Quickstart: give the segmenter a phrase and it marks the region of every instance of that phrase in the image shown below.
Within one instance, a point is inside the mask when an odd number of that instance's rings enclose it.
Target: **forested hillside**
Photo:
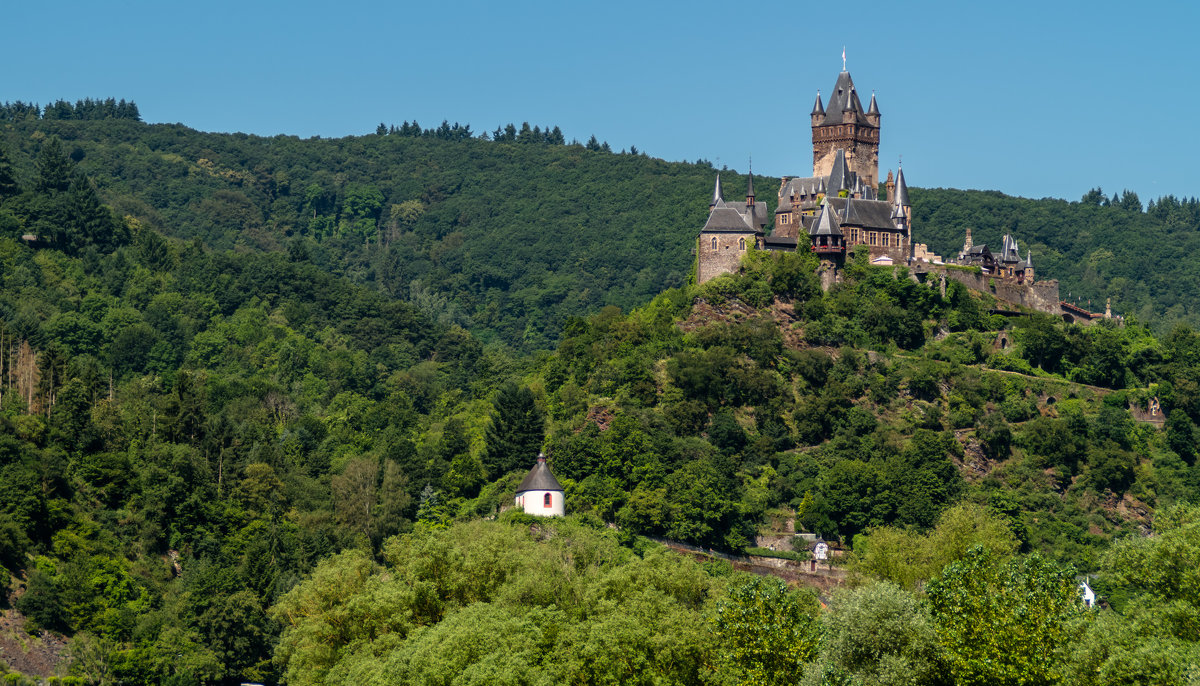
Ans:
[[[992,300],[952,282],[945,293],[853,255],[841,285],[822,293],[811,254],[749,253],[742,273],[684,286],[684,266],[663,266],[681,285],[625,283],[634,307],[607,306],[600,282],[650,270],[642,240],[596,210],[556,236],[535,218],[556,189],[583,188],[601,210],[639,188],[647,209],[667,194],[707,196],[710,170],[553,142],[455,140],[391,133],[338,141],[264,140],[143,124],[127,119],[26,119],[3,130],[15,153],[0,148],[0,458],[0,650],[9,662],[42,645],[53,657],[43,670],[0,664],[7,682],[54,674],[82,683],[794,683],[1162,683],[1182,683],[1197,669],[1195,569],[1200,568],[1200,515],[1188,503],[1200,487],[1200,334],[1182,325],[1161,336],[1135,322],[1078,328],[1047,317],[990,315]],[[659,536],[736,554],[751,549],[761,530],[786,518],[840,546],[859,589],[823,598],[732,573],[726,564],[688,562],[650,542]],[[506,507],[540,449],[566,488],[568,519],[547,524]],[[258,166],[293,150],[338,164],[310,174],[330,181],[299,203],[292,168]],[[473,269],[527,270],[536,251],[510,233],[546,249],[533,292]],[[418,266],[443,281],[387,288],[378,260]],[[1108,608],[1085,613],[1076,598],[1075,573],[1088,573]],[[596,268],[556,283],[554,246]],[[503,309],[553,283],[571,298],[533,301],[510,320]],[[479,340],[463,323],[498,341],[519,328],[532,353]],[[481,226],[511,242],[481,254],[472,238]],[[704,210],[693,209],[628,210],[629,221]],[[617,234],[621,271],[597,247]],[[559,330],[531,325],[532,315],[560,318]],[[675,229],[685,266],[692,230]],[[421,161],[412,167],[385,162],[387,152]],[[424,196],[431,178],[456,190]],[[553,181],[571,168],[577,184]]]
[[[316,264],[390,296],[410,300],[443,323],[460,323],[486,342],[496,340],[525,350],[552,347],[561,335],[564,320],[613,304],[627,309],[687,280],[696,232],[703,223],[715,173],[711,165],[667,162],[636,153],[613,153],[602,143],[570,144],[557,128],[507,127],[480,136],[458,124],[423,130],[414,124],[381,127],[376,135],[330,139],[202,133],[180,125],[150,125],[108,114],[102,103],[79,103],[78,109],[59,102],[38,119],[27,107],[1,107],[0,135],[21,178],[33,179],[33,161],[47,136],[60,136],[67,152],[95,181],[101,197],[118,211],[170,236],[200,240],[210,248],[304,252]],[[1012,198],[998,193],[913,189],[915,238],[949,257],[958,253],[966,226],[974,227],[976,242],[997,243],[1005,229],[1032,248],[1040,278],[1059,278],[1062,292],[1100,309],[1110,295],[1117,312],[1132,315],[1164,334],[1176,320],[1199,325],[1195,277],[1200,205],[1164,197],[1144,212],[1135,194],[1111,200],[1096,191],[1082,202]],[[727,200],[744,198],[745,176],[727,172],[723,177]],[[779,179],[757,177],[756,189],[773,211]],[[798,158],[796,173],[807,173],[808,160]],[[909,180],[920,186],[920,170],[909,169]],[[9,226],[8,235],[30,228]]]

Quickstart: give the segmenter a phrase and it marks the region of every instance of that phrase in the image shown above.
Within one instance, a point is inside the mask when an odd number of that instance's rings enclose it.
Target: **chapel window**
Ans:
[[[544,508],[552,508],[552,493],[544,493]]]
[[[742,251],[746,250],[746,242],[744,238],[740,238],[742,239],[739,239],[739,249]]]
[[[714,250],[718,249],[717,248],[717,239],[718,238],[714,237],[711,240],[711,248]]]

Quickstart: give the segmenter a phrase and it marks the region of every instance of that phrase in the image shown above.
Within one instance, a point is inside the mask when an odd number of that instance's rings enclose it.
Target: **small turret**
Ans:
[[[1033,283],[1035,276],[1034,268],[1031,257],[1031,250],[1027,250],[1027,254],[1024,263],[1024,277],[1027,283]]]
[[[831,203],[826,203],[822,208],[821,214],[813,223],[810,233],[813,251],[822,257],[831,258],[839,258],[845,255],[845,238],[835,211]]]
[[[712,198],[710,202],[710,211],[720,203],[723,204],[724,200],[720,175],[718,172],[716,179]]]
[[[894,202],[895,196],[895,190],[896,186],[893,174],[893,172],[889,169],[886,179],[885,184],[887,195],[887,199]]]
[[[825,110],[821,98],[820,93],[818,90],[812,113],[811,111],[812,123],[813,126],[818,126],[825,117]]]
[[[842,123],[853,123],[857,122],[858,108],[856,105],[856,94],[852,87],[848,93],[842,113]]]
[[[754,207],[756,198],[754,189],[752,167],[751,168],[748,174],[748,181],[746,203],[747,207],[752,210]]]
[[[879,110],[874,92],[873,91],[866,116],[868,121],[871,126],[878,127],[880,126],[881,115]]]
[[[899,167],[895,183],[895,204],[907,208],[911,207],[907,185],[903,173],[902,167]]]

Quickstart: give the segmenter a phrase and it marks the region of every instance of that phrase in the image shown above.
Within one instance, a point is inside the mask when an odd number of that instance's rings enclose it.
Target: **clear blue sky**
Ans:
[[[1196,196],[1200,138],[1193,123],[1200,104],[1196,83],[1200,10],[1193,2],[904,2],[872,3],[752,2],[407,2],[112,2],[61,0],[55,3],[14,2],[4,9],[5,66],[0,72],[0,100],[47,101],[101,96],[134,99],[148,122],[179,122],[201,130],[332,137],[371,132],[379,122],[470,123],[477,132],[511,122],[561,126],[568,139],[595,135],[619,150],[631,145],[666,160],[708,159],[742,172],[752,154],[757,173],[807,175],[811,169],[809,112],[817,89],[827,95],[841,67],[841,49],[860,93],[876,92],[883,117],[881,167],[893,167],[901,154],[911,185],[999,190],[1020,196],[1078,198],[1091,187],[1136,191],[1144,201],[1161,195]]]

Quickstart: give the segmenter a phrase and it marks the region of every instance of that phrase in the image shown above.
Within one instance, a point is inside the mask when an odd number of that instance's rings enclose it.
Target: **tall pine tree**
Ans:
[[[6,198],[14,196],[20,193],[20,188],[10,161],[4,148],[0,146],[0,202]]]
[[[531,467],[542,445],[544,434],[544,415],[536,405],[532,392],[527,388],[509,381],[499,389],[493,403],[494,409],[491,415],[491,422],[486,431],[486,451],[485,464],[489,477],[493,479],[518,469]]]

